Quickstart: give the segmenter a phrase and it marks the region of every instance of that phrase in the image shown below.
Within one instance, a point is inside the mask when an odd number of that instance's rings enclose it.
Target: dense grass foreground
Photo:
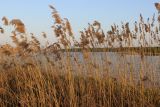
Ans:
[[[5,27],[12,27],[11,36],[14,45],[8,44],[2,45],[0,49],[0,106],[5,107],[13,107],[17,106],[28,107],[91,107],[160,107],[160,88],[156,80],[155,76],[158,76],[160,67],[157,67],[160,61],[148,63],[146,55],[158,59],[160,42],[160,13],[157,22],[154,14],[152,19],[145,21],[141,14],[140,16],[140,20],[134,23],[134,30],[130,28],[129,23],[122,23],[120,26],[115,24],[111,26],[111,30],[105,33],[98,21],[94,21],[94,23],[88,25],[88,27],[80,32],[81,34],[79,41],[75,37],[72,31],[72,28],[68,19],[62,19],[56,9],[52,6],[50,6],[54,23],[52,27],[54,33],[58,41],[54,43],[48,43],[46,32],[42,32],[42,36],[46,42],[45,46],[41,44],[37,37],[35,37],[33,33],[26,33],[25,26],[21,20],[15,19],[10,20],[5,17],[2,17],[3,25],[0,29],[0,33],[5,34]],[[119,58],[112,62],[111,62],[107,52],[103,56],[99,54],[94,56],[91,54],[101,51],[109,51],[107,50],[120,53]],[[82,57],[76,56],[76,50],[81,52]],[[134,68],[132,61],[137,61],[138,65]],[[137,60],[130,55],[140,55]],[[160,4],[155,4],[158,10],[160,10]],[[127,52],[130,56],[123,54]],[[128,58],[130,62],[126,62]],[[113,72],[113,67],[116,72]],[[116,76],[111,74],[116,73]],[[112,56],[114,60],[115,56]],[[70,55],[70,51],[72,51]]]
[[[143,87],[142,82],[141,85],[136,85],[133,83],[128,83],[127,80],[122,78],[123,79],[119,80],[124,82],[118,82],[115,78],[107,77],[100,77],[97,75],[93,75],[87,76],[79,74],[77,75],[73,74],[69,71],[64,74],[64,73],[57,72],[57,69],[50,66],[47,67],[49,72],[43,72],[37,67],[33,68],[31,67],[27,67],[27,70],[17,66],[14,70],[12,70],[5,72],[1,72],[0,75],[0,89],[0,106],[30,106],[34,107],[39,106],[54,107],[52,106],[59,107],[97,107],[128,107],[126,106],[133,107],[155,107],[153,106],[160,107],[160,89],[156,88],[147,88]]]

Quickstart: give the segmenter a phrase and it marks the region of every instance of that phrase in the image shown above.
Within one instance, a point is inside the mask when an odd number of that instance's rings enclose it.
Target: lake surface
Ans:
[[[150,79],[150,81],[154,81],[154,82],[159,84],[160,87],[160,56],[144,56],[143,58],[139,55],[135,55],[126,54],[111,52],[89,52],[85,53],[79,52],[72,52],[68,53],[60,53],[61,59],[59,61],[53,53],[47,55],[48,59],[53,62],[53,65],[59,67],[59,68],[61,71],[65,71],[67,69],[68,65],[68,59],[70,62],[71,70],[76,73],[77,72],[83,72],[84,74],[89,72],[93,74],[97,74],[95,73],[97,72],[103,76],[106,77],[104,76],[110,75],[117,78],[120,76],[118,75],[124,75],[124,74],[128,77],[129,77],[131,73],[133,77],[136,81],[139,81],[140,80],[140,76],[143,77],[149,77]],[[40,62],[41,63],[40,66],[43,70],[42,71],[48,70],[46,69],[45,69],[47,65],[47,61],[46,56],[42,55],[44,54],[38,54],[40,55],[35,55],[31,56],[36,62]],[[23,64],[23,59],[17,58],[17,62]],[[9,57],[8,60],[10,59]]]
[[[79,69],[75,62],[75,57],[78,61],[77,62],[83,65],[83,71],[81,72],[89,70],[86,66],[87,65],[92,64],[90,65],[97,66],[98,68],[98,72],[101,72],[103,76],[107,70],[110,74],[111,75],[115,77],[118,77],[118,75],[123,74],[123,73],[129,76],[132,72],[133,77],[138,81],[140,79],[140,75],[145,78],[146,77],[150,78],[150,81],[154,81],[154,82],[159,84],[160,86],[160,56],[144,56],[143,58],[139,55],[132,55],[119,53],[111,52],[94,52],[88,53],[89,58],[85,58],[86,55],[80,52],[74,52],[69,55],[73,58],[72,59],[73,63],[72,64],[75,69],[75,72],[78,68]],[[93,68],[93,74],[96,69],[96,66],[94,70]],[[67,55],[63,55],[61,56],[65,56]]]
[[[78,59],[79,59],[79,63],[84,63],[88,60],[89,60],[94,63],[95,63],[100,66],[102,65],[103,66],[105,65],[104,62],[108,62],[111,67],[113,71],[117,71],[116,68],[116,67],[120,66],[118,67],[125,68],[127,66],[129,66],[133,68],[132,70],[136,72],[140,71],[141,69],[147,72],[151,71],[160,72],[160,56],[144,56],[142,59],[140,55],[132,55],[119,53],[109,52],[93,52],[88,54],[89,58],[85,60],[84,56],[86,56],[80,52],[73,52],[75,53],[71,53],[71,57],[73,58],[74,57]],[[65,56],[67,55],[62,55]]]
[[[160,73],[160,56],[144,56],[142,59],[140,55],[132,55],[119,53],[111,52],[93,52],[87,53],[87,55],[80,52],[72,52],[67,55],[67,53],[62,53],[61,56],[62,62],[67,62],[67,56],[69,56],[71,62],[74,67],[76,67],[76,65],[75,60],[78,63],[83,65],[84,63],[84,67],[87,63],[93,63],[91,64],[97,65],[101,68],[105,67],[103,66],[108,66],[112,72],[116,72],[118,67],[118,72],[121,68],[121,70],[129,71],[138,72],[141,70],[148,72],[152,71],[153,72]],[[48,58],[51,60],[55,63],[59,61],[55,61],[55,55],[49,53]],[[38,55],[36,59],[43,60],[44,64],[45,63],[45,59],[44,55]],[[87,57],[88,55],[88,59]],[[85,70],[85,67],[84,68]]]

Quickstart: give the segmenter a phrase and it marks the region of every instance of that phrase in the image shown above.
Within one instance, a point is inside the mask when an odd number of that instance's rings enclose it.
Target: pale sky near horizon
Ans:
[[[52,18],[51,17],[51,11],[48,6],[50,4],[54,6],[58,11],[63,18],[65,18],[65,17],[69,19],[73,28],[75,35],[78,35],[78,32],[87,26],[87,23],[90,22],[90,23],[96,20],[100,21],[102,24],[104,29],[110,29],[109,26],[114,23],[119,23],[122,21],[126,22],[130,21],[134,21],[138,20],[139,14],[142,13],[145,18],[151,17],[153,14],[157,12],[155,8],[154,9],[154,4],[155,2],[159,2],[159,0],[1,0],[0,7],[0,19],[4,16],[9,17],[7,18],[12,19],[16,18],[21,19],[25,24],[28,32],[39,34],[44,31],[45,32],[46,32],[50,35],[52,35],[52,31],[50,27],[52,26],[53,22]],[[1,27],[2,23],[0,23]]]

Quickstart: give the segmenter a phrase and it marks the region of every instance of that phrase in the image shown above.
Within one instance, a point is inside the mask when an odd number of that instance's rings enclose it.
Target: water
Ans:
[[[156,72],[160,72],[160,56],[144,56],[143,60],[140,55],[134,55],[124,54],[112,52],[91,52],[93,53],[89,53],[89,59],[87,60],[91,60],[90,61],[102,66],[105,65],[101,63],[109,61],[108,62],[110,66],[111,66],[113,71],[116,71],[116,67],[118,66],[122,68],[122,69],[126,67],[126,66],[130,66],[131,68],[131,65],[133,69],[132,70],[136,72],[140,71],[141,69],[147,72],[151,71],[151,70]],[[72,59],[74,57],[81,60],[78,62],[82,63],[85,62],[84,57],[84,55],[80,52],[75,52],[71,53],[71,55]]]
[[[160,56],[144,56],[143,60],[140,55],[134,55],[126,54],[111,52],[89,52],[85,54],[84,54],[81,52],[71,52],[70,54],[69,52],[70,63],[72,71],[75,72],[79,71],[80,72],[90,72],[94,74],[97,70],[101,75],[105,76],[109,74],[110,75],[114,77],[118,77],[119,75],[124,73],[125,74],[129,76],[132,72],[133,77],[138,81],[140,78],[141,73],[143,78],[144,77],[146,76],[149,77],[157,83],[157,82],[160,83]],[[61,60],[59,61],[60,60],[55,61],[56,57],[54,54],[48,54],[47,56],[50,61],[52,61],[54,66],[58,66],[60,69],[65,71],[67,68],[68,61],[67,56],[69,54],[65,53],[61,53]],[[44,72],[47,65],[47,61],[46,56],[42,55],[44,54],[41,54],[37,55],[32,56],[32,59],[36,60],[34,61],[36,62],[40,62],[41,64],[40,66]],[[17,62],[19,62],[22,64],[23,64],[21,60],[17,58]],[[27,59],[24,60],[27,61]]]
[[[84,72],[90,70],[90,67],[89,69],[85,66],[92,65],[93,65],[91,71],[93,71],[93,74],[96,70],[96,67],[94,69],[94,66],[97,66],[98,68],[98,72],[102,73],[103,76],[106,72],[106,71],[110,73],[113,77],[118,77],[118,75],[123,74],[123,73],[129,76],[132,73],[133,78],[137,81],[139,81],[142,76],[142,78],[148,77],[150,80],[148,81],[155,81],[153,82],[160,85],[160,56],[144,56],[142,59],[140,55],[132,55],[119,53],[111,52],[95,52],[87,53],[90,55],[88,55],[89,57],[85,59],[84,57],[87,56],[80,52],[74,52],[72,53],[71,53],[73,64],[72,62],[73,70],[75,67],[75,72],[78,68],[79,69],[74,60],[74,58],[78,59],[78,63],[82,64],[83,66],[82,68]],[[65,56],[67,55],[63,55],[61,56]],[[141,74],[141,77],[140,76]]]

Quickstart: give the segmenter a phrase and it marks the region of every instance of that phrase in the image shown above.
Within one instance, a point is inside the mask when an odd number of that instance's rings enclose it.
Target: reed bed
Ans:
[[[0,33],[3,35],[5,31],[4,27],[12,27],[14,28],[10,36],[14,44],[7,44],[1,45],[0,52],[0,106],[5,107],[20,106],[24,107],[28,106],[35,107],[35,106],[46,107],[160,107],[160,85],[159,81],[160,74],[160,70],[159,66],[160,62],[159,50],[160,42],[160,19],[159,12],[157,20],[155,13],[152,18],[145,20],[141,14],[139,20],[135,22],[132,28],[129,26],[129,22],[123,23],[120,25],[113,24],[110,30],[105,33],[101,26],[100,22],[96,21],[87,25],[89,26],[80,32],[81,36],[79,40],[75,37],[70,23],[67,18],[62,18],[56,9],[50,5],[50,7],[54,21],[52,28],[54,35],[57,39],[57,42],[50,44],[47,40],[47,33],[43,32],[41,36],[46,40],[46,44],[44,47],[33,33],[27,33],[25,29],[25,24],[19,19],[14,19],[10,20],[6,17],[2,17],[3,25],[0,29]],[[160,4],[155,2],[155,8],[159,11]],[[152,60],[153,57],[158,60]]]

